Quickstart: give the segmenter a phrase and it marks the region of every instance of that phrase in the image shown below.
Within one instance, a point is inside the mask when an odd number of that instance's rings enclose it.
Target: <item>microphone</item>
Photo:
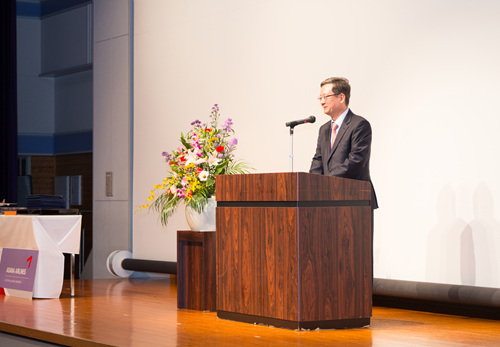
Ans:
[[[314,123],[316,120],[315,116],[311,116],[309,117],[304,119],[287,122],[286,124],[287,128],[288,126],[292,128],[298,125],[308,123]]]

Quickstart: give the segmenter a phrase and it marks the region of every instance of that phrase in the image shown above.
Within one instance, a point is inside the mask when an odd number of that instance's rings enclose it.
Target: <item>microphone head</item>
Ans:
[[[304,119],[288,122],[286,124],[287,128],[289,126],[292,128],[298,125],[303,124],[310,123],[314,123],[316,120],[315,116],[311,116],[309,117]]]

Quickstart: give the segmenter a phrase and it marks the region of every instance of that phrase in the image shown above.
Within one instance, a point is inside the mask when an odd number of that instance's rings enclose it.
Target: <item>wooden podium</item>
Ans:
[[[371,188],[369,182],[305,173],[278,173],[217,176],[216,246],[217,316],[224,319],[295,329],[340,328],[360,327],[369,325],[372,311],[372,210],[370,206]]]

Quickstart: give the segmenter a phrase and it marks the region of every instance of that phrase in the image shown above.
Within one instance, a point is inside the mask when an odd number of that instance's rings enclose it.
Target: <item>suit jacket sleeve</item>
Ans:
[[[325,139],[325,136],[329,137],[327,136],[329,135],[325,134],[326,126],[330,127],[330,122],[326,123],[320,127],[319,132],[317,143],[316,151],[312,159],[311,167],[310,168],[309,172],[312,173],[320,174],[324,174],[323,166],[322,151],[322,143]]]

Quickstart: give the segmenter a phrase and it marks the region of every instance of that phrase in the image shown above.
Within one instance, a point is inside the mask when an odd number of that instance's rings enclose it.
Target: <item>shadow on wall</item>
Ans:
[[[468,224],[470,225],[475,246],[476,270],[476,284],[480,286],[485,286],[500,287],[500,227],[500,222],[494,218],[494,200],[492,195],[486,184],[480,183],[473,193],[473,209],[474,219]]]
[[[473,220],[468,223],[456,215],[456,196],[450,185],[444,186],[438,196],[437,207],[438,222],[430,231],[428,235],[426,265],[426,281],[430,282],[468,285],[490,287],[500,287],[500,279],[499,268],[500,256],[496,250],[500,250],[500,222],[494,219],[494,208],[493,197],[486,184],[480,183],[476,188],[473,195]]]

